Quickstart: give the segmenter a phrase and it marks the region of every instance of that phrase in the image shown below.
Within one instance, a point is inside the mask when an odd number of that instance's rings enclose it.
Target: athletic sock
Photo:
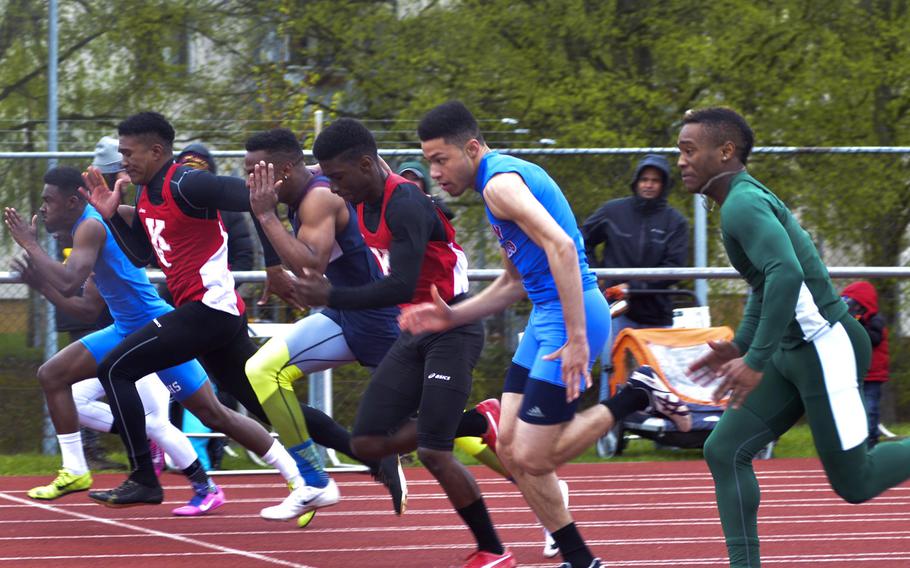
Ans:
[[[263,461],[279,470],[280,473],[290,486],[295,489],[303,483],[298,467],[294,459],[278,441],[274,441],[272,445],[266,453],[262,456]]]
[[[497,555],[504,554],[504,548],[495,530],[482,497],[465,507],[456,510],[473,534],[477,542],[479,550],[490,552]]]
[[[637,411],[643,410],[649,405],[649,399],[648,395],[644,390],[637,388],[624,388],[615,396],[600,402],[610,410],[614,418],[617,423],[629,415]]]
[[[68,434],[58,434],[57,437],[62,459],[62,467],[68,471],[76,475],[82,475],[88,472],[89,470],[84,453],[81,434],[78,430],[76,432]]]
[[[154,470],[150,452],[147,449],[144,453],[131,457],[131,463],[133,467],[133,471],[129,474],[129,479],[143,485],[150,487],[157,487],[160,485]]]
[[[215,486],[203,467],[199,459],[197,459],[189,466],[181,471],[188,478],[196,494],[202,496],[214,492]]]
[[[300,473],[308,486],[320,488],[326,487],[329,481],[329,477],[324,468],[321,457],[312,439],[310,439],[298,445],[288,448],[296,463]]]
[[[573,522],[551,533],[565,562],[569,563],[572,568],[588,568],[592,563],[594,558],[578,531],[574,522]]]
[[[486,418],[477,411],[475,407],[464,413],[456,431],[455,437],[472,436],[478,437],[483,435],[487,431],[488,425]]]

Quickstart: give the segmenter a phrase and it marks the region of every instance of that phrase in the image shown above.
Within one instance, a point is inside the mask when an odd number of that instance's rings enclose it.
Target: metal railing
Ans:
[[[733,267],[675,267],[673,268],[643,268],[609,269],[603,268],[591,269],[599,279],[657,280],[670,279],[684,280],[689,279],[737,279],[742,277]],[[843,267],[828,267],[830,278],[858,279],[863,278],[910,278],[910,267],[880,266],[847,266]],[[482,282],[493,280],[503,273],[503,269],[468,269],[468,281]],[[233,271],[235,281],[239,283],[254,282],[264,282],[266,273],[262,271]],[[17,284],[22,282],[17,272],[11,271],[0,271],[0,284]],[[148,270],[149,279],[155,283],[164,282],[163,272],[156,270]]]

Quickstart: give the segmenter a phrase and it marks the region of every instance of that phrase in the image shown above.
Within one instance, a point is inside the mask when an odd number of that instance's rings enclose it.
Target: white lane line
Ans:
[[[770,556],[762,555],[762,565],[782,565],[786,567],[801,565],[843,563],[847,568],[851,568],[861,563],[871,564],[875,566],[881,566],[883,561],[910,561],[910,554],[904,553],[892,553],[884,556],[880,555],[836,555],[812,557]],[[661,560],[641,560],[619,561],[610,559],[609,567],[637,567],[654,568],[659,567],[694,566],[700,568],[710,568],[715,567],[728,568],[729,560],[725,557]],[[522,568],[552,568],[552,563],[545,564],[522,564]],[[907,566],[903,563],[899,566]]]
[[[910,514],[904,513],[871,513],[786,516],[761,515],[758,520],[765,525],[783,525],[788,527],[787,536],[791,538],[802,538],[806,535],[793,533],[799,525],[863,524],[886,523],[892,527],[894,523],[910,523]],[[637,529],[655,527],[719,526],[719,521],[715,515],[705,516],[689,516],[673,518],[598,520],[577,520],[579,526],[589,529],[603,528],[620,529]],[[335,534],[340,530],[350,533],[396,534],[403,530],[413,530],[414,526],[383,525],[379,526],[346,527],[341,530],[337,527],[323,528],[310,528],[303,531],[298,529],[248,530],[235,533],[222,531],[211,533],[203,531],[181,533],[186,536],[226,535],[239,534]],[[499,523],[495,526],[500,530],[536,530],[540,527],[535,521],[520,523]],[[457,524],[430,525],[420,524],[419,531],[463,531],[465,526]],[[218,521],[241,517],[249,520],[249,516],[237,516],[219,515],[210,519]],[[13,521],[22,524],[40,524],[47,523],[46,518],[41,520]],[[885,533],[878,531],[872,533],[860,533],[873,535],[890,534],[894,538],[903,538],[902,533]],[[9,538],[22,540],[46,538],[37,536],[0,538],[0,542]],[[158,531],[148,530],[149,536],[159,536]],[[768,535],[767,538],[776,538],[781,535]],[[324,516],[328,512],[322,512],[319,516]],[[627,538],[618,542],[628,542]],[[73,538],[60,536],[55,538]],[[91,523],[97,519],[90,518]],[[72,522],[87,522],[81,520]],[[112,520],[111,524],[118,524]],[[112,536],[104,538],[117,538]]]
[[[770,510],[777,511],[781,518],[795,518],[782,515],[789,512],[805,517],[813,516],[812,510],[834,507],[845,510],[835,515],[840,518],[870,518],[874,515],[904,515],[909,502],[906,497],[884,495],[876,498],[859,508],[832,494],[824,497],[805,497],[797,500],[789,499],[766,499],[761,506],[761,511],[766,513]],[[698,510],[716,511],[718,504],[711,498],[696,501],[654,502],[648,503],[647,510],[652,511],[677,511],[694,513]],[[248,519],[250,514],[236,515],[221,513],[216,517],[188,518],[179,519],[159,516],[113,518],[119,520],[141,522],[174,522],[205,523],[213,519]],[[588,504],[576,503],[569,508],[574,513],[585,513],[610,512],[629,513],[630,503],[606,503]],[[449,515],[453,513],[449,507],[434,507],[420,508],[414,507],[408,510],[407,518],[418,516]],[[530,514],[530,509],[523,503],[513,507],[495,506],[487,508],[494,514]],[[386,508],[356,512],[359,517],[387,517],[390,513]],[[56,506],[62,510],[93,508],[98,506],[92,503],[61,503]],[[319,517],[350,517],[351,511],[327,509],[319,513]],[[11,523],[44,523],[46,519],[0,519],[0,525]],[[231,504],[259,504],[263,499],[230,499]],[[443,495],[423,495],[415,499],[438,500],[446,499]],[[20,504],[0,505],[0,510],[23,508]],[[591,501],[590,497],[607,497],[603,492],[585,495]],[[64,519],[59,522],[77,523],[86,521],[78,519]],[[345,497],[345,501],[357,501],[356,497]],[[572,493],[573,497],[580,500],[583,495]],[[511,496],[512,500],[521,499],[517,493]],[[676,515],[678,521],[689,517]],[[777,518],[770,515],[762,515],[768,519]],[[880,510],[900,508],[889,512]],[[806,508],[811,510],[807,513],[801,511]],[[376,500],[363,497],[367,501]],[[30,505],[35,501],[27,501]]]
[[[819,555],[763,555],[762,563],[786,565],[830,563],[834,562],[855,564],[861,562],[881,564],[883,561],[910,560],[910,552],[887,552],[877,553],[868,553],[839,553]],[[358,548],[354,547],[310,550],[309,554],[324,554],[378,552],[417,552],[429,550],[439,551],[452,550],[471,550],[475,544],[466,542],[456,544]],[[610,566],[636,567],[667,566],[728,566],[729,559],[720,557],[709,558],[625,560],[610,559]],[[540,542],[509,543],[510,548],[540,548]],[[88,557],[60,556],[53,559],[110,558],[101,555]],[[551,567],[552,563],[546,564],[524,564],[526,568],[541,567]],[[589,545],[618,544],[602,541],[590,541]],[[135,556],[151,557],[168,555],[144,554]],[[269,551],[274,554],[283,554],[295,551]],[[196,557],[215,553],[191,553]],[[44,557],[32,557],[27,559],[40,560]]]
[[[184,537],[180,535],[168,533],[131,524],[67,510],[62,508],[17,497],[0,492],[0,497],[16,503],[45,510],[51,512],[96,522],[124,529],[131,530],[146,534],[214,550],[226,554],[233,554],[273,564],[298,568],[313,568],[308,566],[238,549],[213,544]],[[134,556],[130,552],[119,556]]]
[[[817,542],[822,541],[881,541],[910,540],[910,531],[856,532],[764,535],[761,540],[766,543],[805,541]],[[723,544],[723,536],[686,536],[674,537],[670,536],[637,538],[591,539],[587,542],[591,545],[614,546],[645,545],[688,545]],[[221,537],[263,535],[301,535],[301,530],[282,530],[280,531],[228,531],[185,533],[184,536],[201,537]],[[152,538],[156,535],[88,535],[54,536],[55,540],[89,539]],[[513,524],[497,524],[497,530],[539,530],[537,523]],[[421,531],[464,531],[464,525],[421,526]],[[345,529],[345,532],[367,533],[385,532],[389,529],[381,527],[365,527],[360,529]],[[334,535],[338,533],[338,529],[307,529],[306,535],[321,534]],[[0,537],[0,542],[8,541],[12,542],[34,540],[38,537]],[[540,542],[526,542],[516,541],[515,547],[538,546]],[[301,552],[327,552],[333,549],[308,549]],[[393,545],[386,547],[377,547],[377,551],[399,549]],[[201,552],[196,554],[222,554],[214,552]],[[154,556],[159,553],[147,553]],[[513,546],[511,539],[509,546]],[[463,545],[470,546],[470,542]]]

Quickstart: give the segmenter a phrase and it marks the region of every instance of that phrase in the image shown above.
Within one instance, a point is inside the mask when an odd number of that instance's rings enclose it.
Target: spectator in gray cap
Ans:
[[[119,150],[119,139],[115,137],[105,136],[98,141],[95,147],[92,165],[98,168],[102,174],[109,187],[112,188],[119,177],[126,176],[122,163],[122,156]]]

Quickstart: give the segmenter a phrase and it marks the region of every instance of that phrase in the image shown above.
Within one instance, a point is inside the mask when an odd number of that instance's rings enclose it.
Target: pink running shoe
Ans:
[[[153,465],[156,476],[160,477],[166,466],[165,455],[164,451],[157,443],[152,440],[149,440],[149,446]]]
[[[225,504],[226,500],[223,491],[216,485],[214,493],[208,493],[203,496],[197,494],[190,500],[188,504],[177,508],[172,511],[172,514],[176,516],[199,516],[204,515],[212,511]]]
[[[499,399],[492,398],[482,401],[476,405],[476,411],[487,420],[487,430],[481,437],[482,441],[495,453],[498,436],[498,424],[500,417],[501,408]]]

